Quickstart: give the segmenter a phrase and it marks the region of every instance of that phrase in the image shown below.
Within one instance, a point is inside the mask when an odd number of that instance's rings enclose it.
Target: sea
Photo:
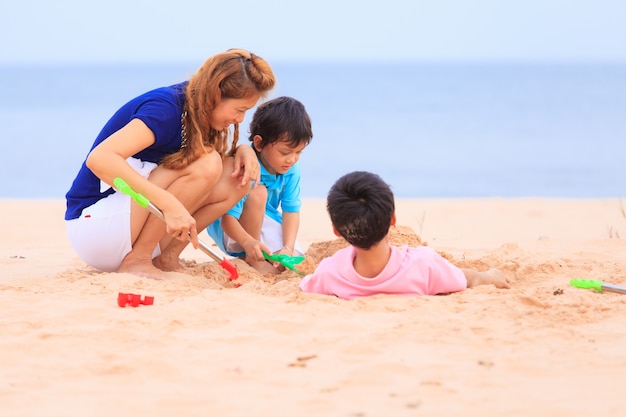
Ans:
[[[374,171],[390,184],[397,198],[472,198],[477,197],[620,198],[626,195],[626,63],[551,62],[360,62],[280,62],[272,64],[278,83],[269,98],[284,95],[295,97],[305,105],[313,123],[314,138],[300,158],[303,198],[324,198],[333,182],[343,174],[357,170]],[[0,168],[0,198],[63,198],[99,130],[120,105],[146,90],[187,80],[202,62],[126,64],[49,64],[0,66],[0,141],[4,156]],[[246,143],[251,110],[240,128],[240,143]]]

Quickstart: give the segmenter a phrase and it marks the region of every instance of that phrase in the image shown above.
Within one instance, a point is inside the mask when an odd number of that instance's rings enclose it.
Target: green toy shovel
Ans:
[[[295,265],[300,263],[306,258],[302,256],[291,256],[284,254],[276,254],[270,255],[263,251],[264,259],[271,261],[278,262],[285,267],[295,272],[299,275],[304,276],[305,274],[301,272],[297,269]]]

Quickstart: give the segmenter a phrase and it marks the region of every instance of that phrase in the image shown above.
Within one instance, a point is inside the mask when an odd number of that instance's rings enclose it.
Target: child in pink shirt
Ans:
[[[429,247],[392,246],[388,242],[389,228],[396,224],[394,196],[389,186],[378,175],[368,172],[358,171],[344,175],[332,187],[327,198],[327,207],[335,234],[344,238],[350,245],[321,262],[314,273],[303,278],[299,287],[306,292],[334,295],[340,298],[349,299],[379,294],[414,295],[432,295],[456,292],[478,285],[492,284],[499,288],[510,288],[508,280],[500,270],[493,269],[483,272],[456,267]]]

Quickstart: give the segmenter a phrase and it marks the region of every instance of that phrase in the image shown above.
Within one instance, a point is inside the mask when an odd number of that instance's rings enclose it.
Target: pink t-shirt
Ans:
[[[391,246],[391,256],[386,266],[378,276],[371,278],[366,278],[358,274],[352,266],[356,251],[352,245],[338,251],[333,255],[323,260],[313,274],[305,276],[300,283],[300,288],[306,292],[333,295],[345,299],[351,299],[379,294],[414,295],[432,295],[462,291],[466,288],[467,282],[464,274],[461,269],[455,266],[427,246],[413,247],[404,246],[400,247]]]

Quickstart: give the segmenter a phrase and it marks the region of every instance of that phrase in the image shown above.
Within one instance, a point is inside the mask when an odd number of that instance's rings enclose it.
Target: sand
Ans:
[[[239,288],[229,280],[226,273],[200,250],[186,249],[183,255],[189,265],[184,271],[167,273],[167,281],[146,280],[126,274],[102,273],[84,265],[68,245],[63,222],[63,200],[0,200],[0,416],[349,416],[621,416],[626,414],[626,295],[569,287],[570,278],[599,279],[611,284],[626,285],[626,215],[620,199],[586,200],[532,199],[452,199],[448,200],[398,200],[398,227],[391,233],[394,244],[429,245],[461,267],[480,269],[499,267],[512,277],[513,287],[509,290],[483,286],[446,296],[422,297],[377,296],[350,301],[299,292],[296,272],[287,271],[278,276],[261,276],[237,260]],[[322,200],[306,200],[303,210],[300,242],[307,250],[306,270],[342,245],[332,234]],[[120,308],[117,303],[118,292],[154,296],[154,305]]]

